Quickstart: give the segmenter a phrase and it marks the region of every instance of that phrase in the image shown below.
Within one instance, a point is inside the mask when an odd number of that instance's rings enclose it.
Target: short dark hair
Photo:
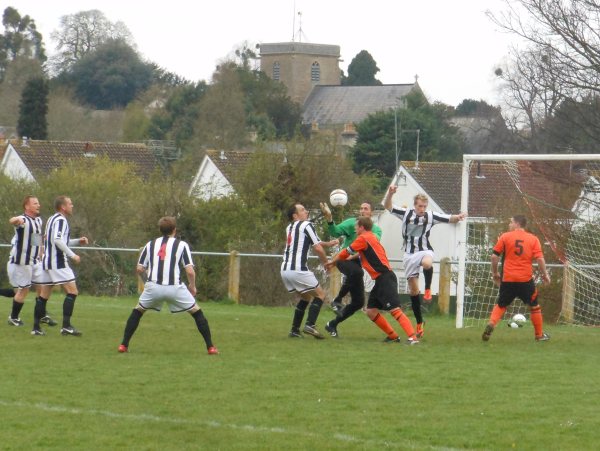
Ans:
[[[287,212],[287,216],[290,222],[293,221],[293,215],[297,213],[297,207],[298,203],[294,203],[288,208]]]
[[[513,219],[513,221],[519,224],[521,228],[525,228],[527,224],[527,220],[525,216],[523,215],[514,215],[512,219]]]
[[[66,202],[69,197],[65,195],[61,195],[61,196],[56,197],[54,201],[54,207],[55,211],[59,211],[61,207],[65,206],[67,202]]]
[[[37,197],[32,195],[28,195],[24,197],[22,205],[24,209],[28,203],[29,203],[30,199],[37,198]]]
[[[159,229],[163,235],[163,236],[167,236],[169,235],[175,230],[176,226],[176,220],[174,217],[170,216],[166,216],[161,218],[160,218],[158,222]]]
[[[370,231],[371,231],[373,226],[373,222],[371,218],[365,216],[361,216],[357,218],[357,224],[358,226],[362,226],[365,230]]]

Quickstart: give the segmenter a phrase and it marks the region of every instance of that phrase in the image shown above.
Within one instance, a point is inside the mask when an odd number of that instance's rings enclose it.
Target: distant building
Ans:
[[[145,144],[129,144],[89,142],[54,141],[28,140],[24,138],[20,140],[8,141],[0,160],[0,172],[15,180],[20,179],[32,182],[69,162],[74,160],[91,159],[105,156],[111,161],[127,163],[131,164],[135,173],[143,177],[149,176],[158,166],[158,162],[154,155]]]
[[[288,88],[288,95],[296,102],[303,104],[315,85],[341,85],[341,72],[339,67],[340,55],[340,47],[335,45],[305,43],[299,42],[284,42],[282,43],[265,43],[260,45],[261,70],[273,80],[281,81]]]
[[[415,90],[421,90],[416,80],[413,84],[396,84],[373,86],[315,86],[304,104],[303,113],[303,123],[310,127],[313,133],[322,132],[334,133],[341,137],[341,145],[354,146],[357,135],[355,125],[367,118],[367,116],[376,112],[405,107],[405,96]]]
[[[341,86],[340,47],[335,45],[315,44],[296,42],[260,44],[261,70],[271,78],[281,82],[287,87],[288,93],[293,100],[303,105],[303,125],[313,133],[325,133],[337,136],[341,145],[350,147],[354,145],[357,137],[355,125],[363,120],[370,114],[395,108],[405,108],[403,97],[415,89],[421,90],[418,83],[381,85],[377,86]]]

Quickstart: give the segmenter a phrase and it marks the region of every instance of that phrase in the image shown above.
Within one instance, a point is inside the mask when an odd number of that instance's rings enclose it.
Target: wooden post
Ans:
[[[229,263],[228,297],[236,302],[236,304],[239,304],[239,295],[240,273],[240,257],[238,252],[234,250],[230,252]]]
[[[575,288],[575,281],[576,275],[574,271],[570,269],[568,262],[563,265],[563,273],[562,300],[561,314],[564,320],[569,323],[573,323],[574,319]]]
[[[445,257],[440,260],[439,292],[438,295],[438,305],[441,313],[446,314],[450,314],[450,298],[451,276],[451,267],[450,258]]]

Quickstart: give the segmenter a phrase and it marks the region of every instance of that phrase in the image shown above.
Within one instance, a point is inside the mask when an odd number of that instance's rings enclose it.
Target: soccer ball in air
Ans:
[[[512,328],[516,328],[523,327],[527,321],[525,315],[518,313],[513,316],[509,321],[508,325]]]
[[[343,206],[347,204],[348,198],[347,194],[344,190],[340,189],[334,189],[330,194],[330,202],[332,206]]]

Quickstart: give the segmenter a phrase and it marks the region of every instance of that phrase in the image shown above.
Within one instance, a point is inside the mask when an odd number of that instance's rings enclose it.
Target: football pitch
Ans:
[[[481,328],[455,330],[452,318],[428,316],[425,339],[417,346],[382,343],[383,334],[360,312],[339,326],[340,339],[288,339],[292,307],[268,308],[209,303],[201,304],[221,355],[208,357],[201,337],[189,315],[149,312],[144,316],[126,354],[117,353],[125,322],[137,299],[78,296],[72,323],[83,332],[82,338],[60,336],[59,327],[45,327],[47,337],[30,336],[33,300],[30,294],[21,315],[26,327],[0,326],[1,363],[0,402],[0,449],[163,450],[194,450],[397,449],[440,450],[463,449],[597,449],[600,426],[598,375],[600,371],[600,330],[566,326],[547,326],[551,341],[535,343],[531,325],[512,330],[501,323],[488,343],[481,342]],[[60,321],[62,297],[55,293],[49,303],[49,312]],[[324,307],[318,322],[320,330],[333,313]],[[2,302],[5,319],[11,309],[8,299]]]

